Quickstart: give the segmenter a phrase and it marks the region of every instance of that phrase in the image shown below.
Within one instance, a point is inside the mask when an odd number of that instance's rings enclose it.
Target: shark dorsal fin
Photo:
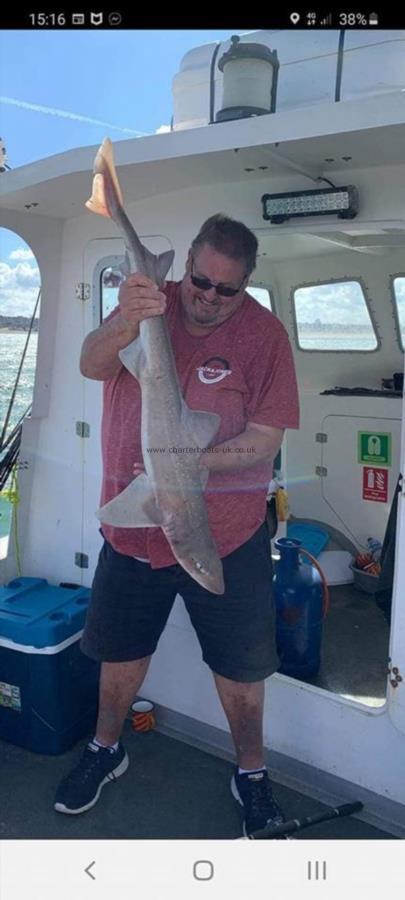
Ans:
[[[165,251],[158,256],[156,262],[156,266],[158,275],[162,283],[165,279],[165,277],[171,267],[173,263],[175,253],[173,249],[168,251]]]

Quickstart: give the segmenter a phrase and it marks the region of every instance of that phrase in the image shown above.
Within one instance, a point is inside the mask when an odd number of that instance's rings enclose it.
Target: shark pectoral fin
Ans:
[[[158,273],[160,277],[161,281],[164,281],[166,275],[172,265],[174,258],[175,254],[174,250],[170,250],[164,252],[157,257],[156,261],[156,265]]]
[[[205,448],[211,441],[218,429],[220,422],[220,417],[218,414],[209,412],[192,410],[183,402],[181,417],[181,421],[182,429],[186,430],[195,442],[198,447]]]
[[[99,509],[96,513],[96,517],[103,523],[117,527],[137,528],[146,527],[156,527],[162,524],[162,516],[157,506],[151,484],[147,475],[141,473],[119,495]]]
[[[142,346],[141,339],[138,337],[126,347],[119,351],[119,357],[122,363],[135,378],[139,381],[141,376],[142,371],[146,364],[144,352]]]

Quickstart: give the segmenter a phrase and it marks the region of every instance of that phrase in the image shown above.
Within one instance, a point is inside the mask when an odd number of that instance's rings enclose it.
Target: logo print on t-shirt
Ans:
[[[231,375],[232,371],[229,367],[228,361],[222,358],[216,357],[212,357],[206,361],[200,366],[197,369],[199,380],[206,384],[216,383],[224,379],[227,375]]]

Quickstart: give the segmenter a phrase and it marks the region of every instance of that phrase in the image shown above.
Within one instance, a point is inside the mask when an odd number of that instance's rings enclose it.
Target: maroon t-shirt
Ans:
[[[167,299],[166,315],[183,396],[189,408],[219,413],[222,422],[210,446],[227,441],[244,431],[249,421],[282,429],[299,427],[298,391],[291,349],[285,328],[276,316],[246,293],[241,307],[229,318],[204,337],[190,335],[183,324],[180,297],[180,283],[168,282],[165,288]],[[140,434],[141,410],[141,394],[138,382],[123,365],[117,376],[103,383],[102,445],[103,475],[101,506],[115,497],[133,480],[133,464],[143,461]],[[211,473],[204,493],[211,529],[222,558],[247,541],[265,519],[267,487],[272,476],[272,463],[257,463],[239,472]],[[102,529],[106,538],[118,552],[149,560],[153,569],[174,564],[176,560],[161,528],[117,528],[103,524]],[[110,319],[119,312],[118,307],[109,315]]]

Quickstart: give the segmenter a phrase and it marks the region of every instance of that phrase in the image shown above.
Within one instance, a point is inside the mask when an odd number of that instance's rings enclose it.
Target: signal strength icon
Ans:
[[[324,27],[331,26],[332,24],[332,13],[330,13],[322,19],[320,20],[319,25]]]

